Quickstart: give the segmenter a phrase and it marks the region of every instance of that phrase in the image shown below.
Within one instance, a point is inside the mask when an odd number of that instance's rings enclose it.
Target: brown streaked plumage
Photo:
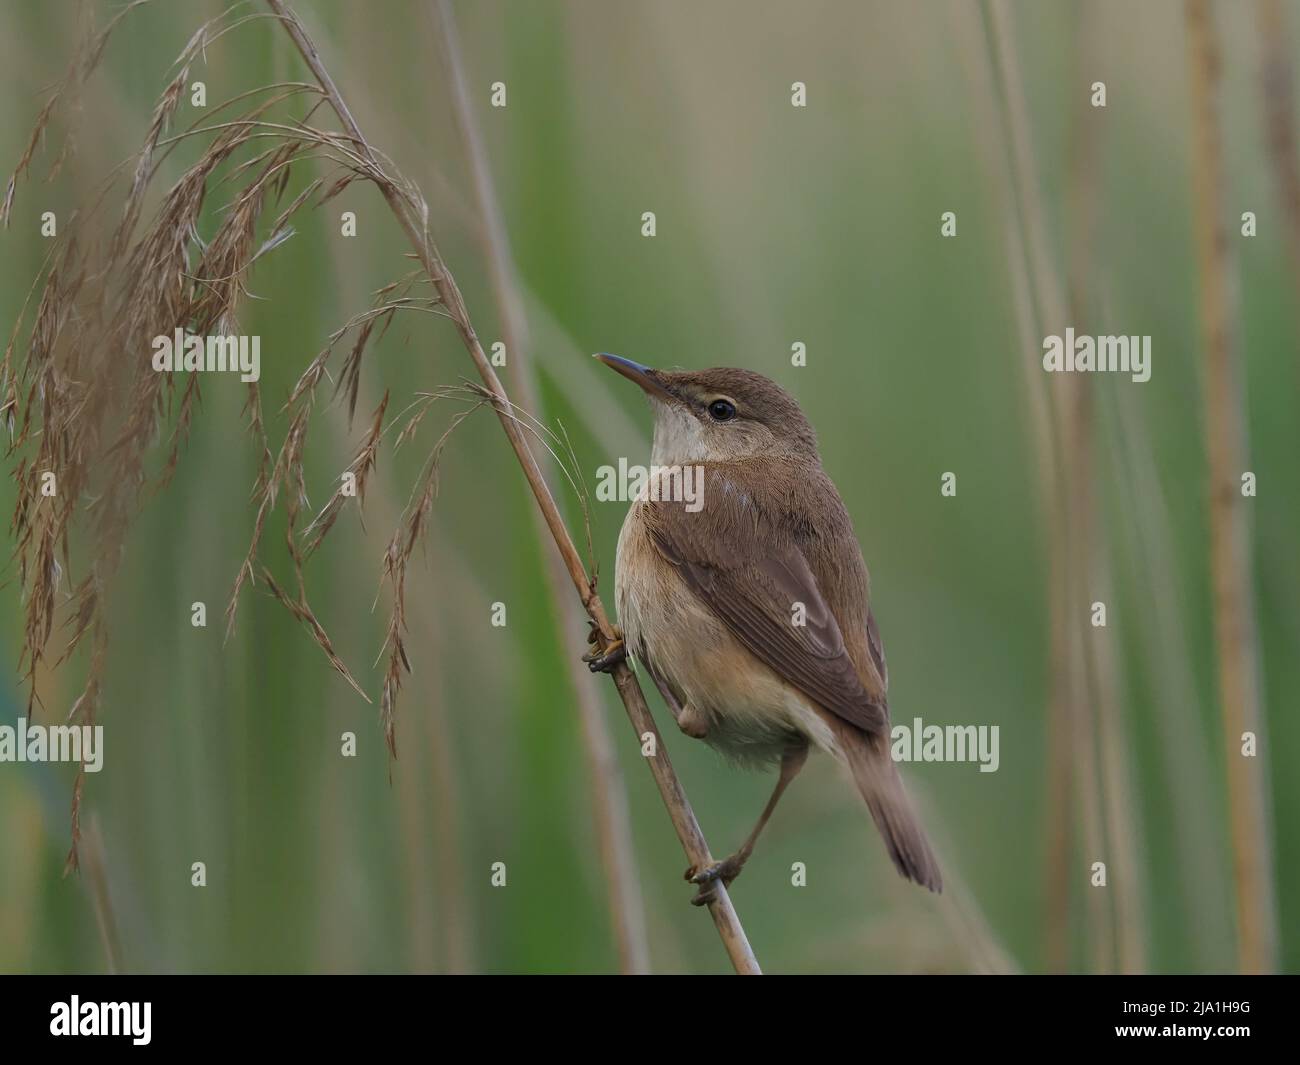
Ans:
[[[656,491],[632,504],[620,535],[616,568],[616,602],[628,649],[681,706],[680,727],[742,764],[780,764],[779,782],[756,827],[739,851],[710,869],[689,871],[706,901],[711,881],[736,877],[776,804],[814,746],[847,765],[900,873],[936,892],[942,887],[938,866],[889,753],[888,673],[880,637],[869,606],[869,577],[852,525],[835,486],[822,470],[814,432],[795,400],[773,381],[749,370],[724,368],[674,372],[654,370],[605,354],[600,360],[644,388],[656,415],[651,468],[701,467],[703,492],[696,510],[686,500],[658,499]]]

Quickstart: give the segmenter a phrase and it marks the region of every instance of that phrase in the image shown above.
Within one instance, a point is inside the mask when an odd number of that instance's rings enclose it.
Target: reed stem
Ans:
[[[425,230],[425,220],[413,217],[399,190],[389,182],[375,183],[407,237],[423,269],[434,286],[484,384],[492,396],[495,411],[577,593],[601,640],[608,644],[616,637],[614,630],[525,437],[506,392],[481,345],[458,286]],[[703,866],[714,860],[675,771],[635,675],[624,662],[611,674],[639,742],[649,733],[656,754],[646,759],[683,848],[692,865]],[[281,0],[267,0],[317,81],[359,155],[378,170],[382,169],[377,155],[370,146],[297,15]],[[708,908],[730,959],[738,973],[757,974],[761,971],[726,890],[720,885]]]
[[[1260,702],[1261,681],[1257,645],[1249,518],[1239,479],[1247,467],[1247,433],[1238,321],[1235,249],[1226,225],[1226,181],[1217,101],[1222,60],[1208,0],[1188,0],[1185,6],[1191,98],[1193,217],[1201,295],[1200,305],[1206,360],[1204,383],[1209,500],[1210,560],[1219,687],[1223,721],[1230,825],[1237,899],[1238,960],[1244,973],[1272,972],[1277,962],[1276,912],[1268,787],[1268,751]],[[1246,757],[1242,749],[1247,732],[1255,736],[1257,756]]]

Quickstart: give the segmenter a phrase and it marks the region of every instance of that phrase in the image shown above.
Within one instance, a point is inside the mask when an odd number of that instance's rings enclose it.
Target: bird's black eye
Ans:
[[[735,405],[726,399],[716,399],[709,404],[707,410],[712,419],[719,422],[729,421],[735,417],[736,411]]]

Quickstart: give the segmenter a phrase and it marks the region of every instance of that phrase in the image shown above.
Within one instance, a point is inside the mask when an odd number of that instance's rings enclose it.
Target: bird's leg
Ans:
[[[777,783],[755,826],[740,848],[727,858],[699,871],[693,866],[686,871],[685,878],[692,883],[698,884],[700,889],[691,901],[693,905],[702,906],[714,900],[714,885],[719,879],[727,887],[738,876],[753,850],[756,841],[776,807],[783,793],[805,764],[809,749],[808,742],[801,740],[787,746],[783,754]]]
[[[582,656],[582,661],[586,662],[591,672],[612,672],[615,667],[628,658],[623,631],[617,626],[613,626],[614,638],[610,641],[606,642],[601,632],[594,622],[590,622],[591,628],[586,642],[593,645],[593,650]]]

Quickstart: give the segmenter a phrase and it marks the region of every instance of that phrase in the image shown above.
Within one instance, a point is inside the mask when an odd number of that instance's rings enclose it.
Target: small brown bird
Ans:
[[[629,652],[646,668],[678,716],[678,727],[744,766],[780,765],[779,781],[756,825],[738,851],[710,868],[687,870],[687,878],[700,886],[695,903],[709,902],[716,879],[728,884],[738,875],[784,791],[815,746],[848,767],[900,874],[936,892],[942,888],[939,868],[889,753],[888,675],[883,649],[869,605],[869,577],[851,522],[836,488],[822,469],[814,431],[796,401],[774,381],[749,370],[660,371],[610,354],[595,357],[640,386],[649,398],[655,419],[648,489],[627,514],[618,542],[615,580],[622,641],[587,657],[593,670],[610,669]]]

